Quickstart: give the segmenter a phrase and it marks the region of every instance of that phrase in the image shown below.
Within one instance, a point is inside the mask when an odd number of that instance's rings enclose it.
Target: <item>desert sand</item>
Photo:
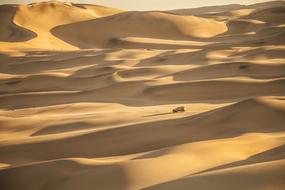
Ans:
[[[248,5],[230,5],[166,11],[128,11],[96,5],[66,3],[52,1],[25,5],[0,5],[0,190],[88,190],[92,189],[105,190],[131,190],[135,189],[176,190],[285,190],[285,1],[278,1]],[[186,112],[172,113],[172,109],[184,105]]]

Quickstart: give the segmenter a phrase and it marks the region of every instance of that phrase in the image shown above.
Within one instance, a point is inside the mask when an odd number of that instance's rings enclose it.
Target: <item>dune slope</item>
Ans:
[[[54,1],[22,5],[0,5],[0,12],[0,77],[0,189],[7,190],[27,189],[32,190],[82,190],[98,189],[102,190],[169,189],[225,190],[229,189],[280,190],[285,189],[285,89],[285,68],[284,1],[267,2],[253,5],[231,5],[169,11],[126,11],[97,5],[66,3]],[[184,112],[173,113],[173,109],[181,106],[185,108]]]

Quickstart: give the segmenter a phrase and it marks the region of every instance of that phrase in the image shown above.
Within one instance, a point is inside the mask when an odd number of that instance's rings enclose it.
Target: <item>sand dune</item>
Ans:
[[[76,45],[80,47],[89,46],[116,46],[117,43],[120,43],[120,38],[125,37],[143,37],[167,39],[186,39],[190,37],[198,37],[205,38],[214,36],[224,32],[228,29],[225,24],[214,21],[192,16],[179,16],[162,12],[126,12],[107,17],[102,17],[99,19],[63,26],[59,26],[53,29],[52,32],[57,37]]]
[[[285,172],[284,158],[285,148],[285,68],[284,1],[267,2],[253,5],[230,5],[166,11],[126,11],[97,5],[66,3],[52,1],[25,5],[0,5],[0,12],[0,122],[0,190],[22,189],[37,190],[120,189],[124,190],[143,189],[226,189],[284,190],[285,186],[284,178]],[[172,113],[172,109],[184,105],[186,112]]]
[[[5,19],[4,25],[11,22],[16,24],[17,27],[17,28],[21,27],[25,29],[17,30],[17,32],[21,34],[16,35],[12,35],[14,40],[10,39],[9,41],[20,41],[16,39],[16,37],[22,39],[21,41],[28,41],[24,44],[20,44],[25,47],[22,49],[55,49],[60,50],[64,49],[69,50],[76,49],[76,47],[66,43],[52,35],[50,32],[51,29],[57,26],[97,18],[104,16],[115,14],[122,11],[115,9],[100,6],[84,5],[74,5],[70,3],[63,3],[55,1],[51,1],[49,2],[35,3],[27,5],[21,5],[12,9],[12,6],[8,6],[10,7],[5,9],[6,5],[1,6],[1,9],[6,10],[6,12],[8,8],[10,13],[4,13]],[[11,48],[16,49],[12,44],[1,44],[4,48],[5,52]],[[11,27],[4,30],[4,35],[7,37],[9,30],[11,34]],[[35,32],[28,36],[27,31]],[[15,29],[12,30],[16,32],[16,28],[15,26],[13,26]],[[32,36],[35,39],[31,40]]]
[[[198,115],[179,119],[167,120],[138,124],[96,132],[74,136],[67,138],[50,141],[40,141],[22,143],[21,141],[16,144],[0,148],[1,155],[1,159],[9,163],[23,162],[20,160],[49,160],[59,158],[84,156],[82,157],[104,157],[109,156],[131,154],[148,151],[188,142],[198,141],[204,139],[216,139],[237,136],[246,133],[255,133],[260,132],[269,133],[282,131],[283,127],[278,124],[284,122],[284,100],[269,99],[263,99],[259,100],[249,100],[223,108]],[[34,152],[35,147],[44,147],[43,151],[39,150]],[[13,155],[21,153],[22,156],[19,158]],[[80,149],[75,149],[72,147],[85,147]],[[269,122],[266,117],[273,118]],[[236,121],[242,121],[242,126]],[[267,126],[275,126],[270,128],[268,130]],[[59,144],[66,144],[63,147]],[[255,122],[248,119],[252,118]],[[129,139],[125,142],[123,139]],[[118,142],[113,145],[112,142]],[[258,119],[259,118],[264,118],[264,120]]]

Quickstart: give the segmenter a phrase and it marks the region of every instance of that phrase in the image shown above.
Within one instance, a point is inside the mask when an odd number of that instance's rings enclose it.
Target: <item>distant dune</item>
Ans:
[[[77,44],[85,44],[97,47],[104,46],[108,47],[114,44],[120,43],[120,38],[129,37],[139,37],[156,38],[177,40],[188,39],[191,37],[198,37],[205,38],[214,36],[224,32],[228,29],[225,24],[210,20],[191,16],[181,16],[160,12],[124,12],[124,13],[102,18],[69,25],[56,27],[51,31],[54,35],[69,42]]]
[[[0,189],[7,190],[25,189],[30,190],[88,190],[92,189],[109,190],[157,189],[166,190],[226,190],[230,189],[285,190],[285,1],[274,1],[245,6],[236,4],[189,9],[162,11],[128,11],[96,5],[65,3],[53,1],[23,5],[0,5]],[[183,107],[185,112],[173,113],[173,108]]]

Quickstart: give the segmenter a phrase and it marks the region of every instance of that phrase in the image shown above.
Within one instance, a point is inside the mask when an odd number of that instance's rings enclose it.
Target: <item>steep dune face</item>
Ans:
[[[8,5],[1,5],[0,8],[0,15],[1,19],[0,23],[1,27],[0,36],[0,41],[9,42],[25,41],[33,38],[36,37],[37,34],[23,27],[18,26],[14,21],[14,16],[17,10],[17,8],[16,6]]]
[[[192,16],[177,16],[177,15],[160,12],[128,12],[98,19],[69,25],[56,27],[52,31],[54,35],[67,41],[73,44],[80,45],[81,44],[103,46],[112,46],[112,44],[120,43],[119,39],[125,37],[142,37],[168,39],[186,39],[192,37],[206,38],[215,36],[226,31],[227,27],[222,23]]]
[[[173,11],[152,11],[148,12],[126,11],[95,5],[64,3],[52,1],[18,6],[6,5],[0,7],[0,71],[0,189],[59,190],[98,189],[102,190],[165,189],[196,189],[206,190],[251,189],[258,190],[285,189],[284,175],[285,145],[285,69],[284,1],[269,2],[253,5],[232,5]],[[184,112],[173,113],[173,109],[183,106]]]

